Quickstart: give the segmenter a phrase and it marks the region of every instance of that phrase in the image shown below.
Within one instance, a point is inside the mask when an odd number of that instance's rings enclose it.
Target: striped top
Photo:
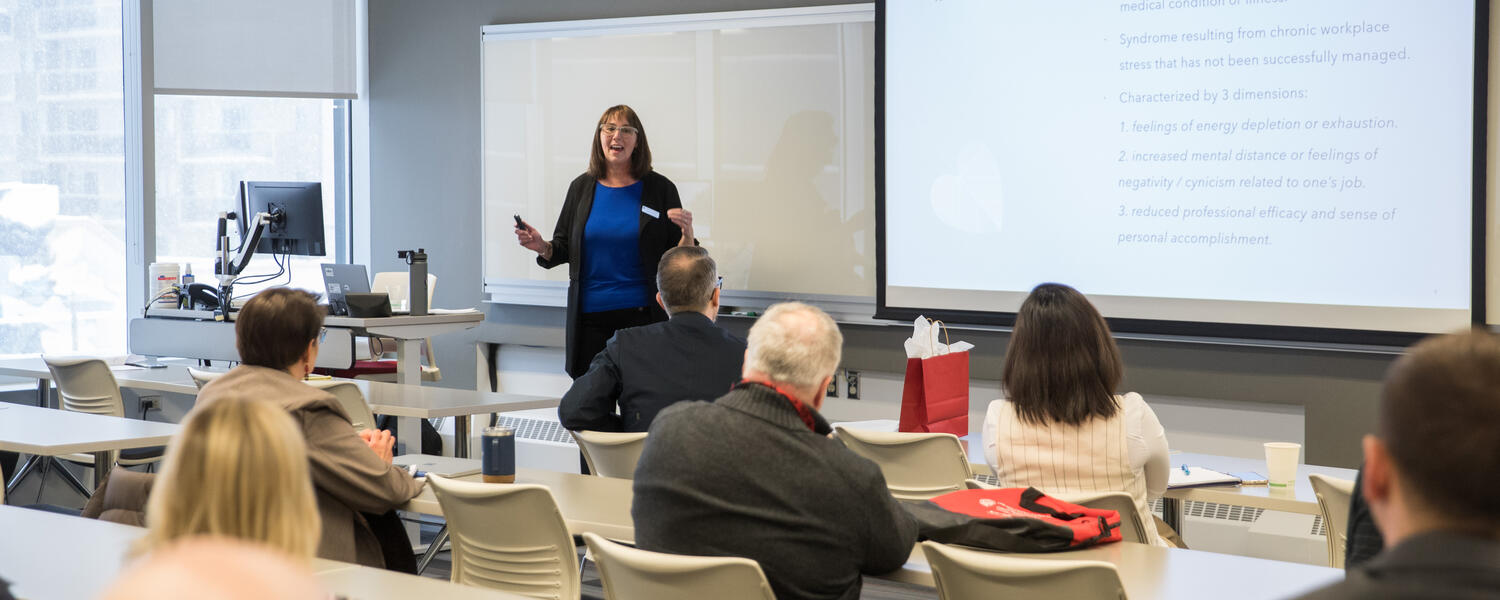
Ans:
[[[1003,487],[1035,487],[1050,495],[1108,491],[1125,491],[1132,496],[1149,538],[1158,545],[1167,545],[1157,535],[1147,497],[1158,497],[1165,492],[1169,473],[1168,448],[1164,430],[1154,413],[1139,394],[1133,392],[1116,398],[1122,409],[1108,419],[1096,418],[1077,426],[1058,423],[1038,425],[1021,421],[1010,401],[1002,399],[990,403],[983,427],[984,456]]]

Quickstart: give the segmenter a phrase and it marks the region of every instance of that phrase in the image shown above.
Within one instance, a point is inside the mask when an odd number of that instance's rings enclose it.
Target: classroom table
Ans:
[[[358,386],[374,414],[400,417],[427,418],[455,417],[455,456],[468,457],[471,422],[472,415],[557,407],[561,399],[555,397],[489,392],[360,380],[347,380]],[[172,360],[166,368],[144,369],[129,367],[111,368],[119,387],[191,395],[196,395],[198,390],[186,370],[194,361]],[[51,375],[40,357],[0,360],[0,375],[38,379],[39,406],[47,397]]]
[[[557,407],[561,398],[533,395],[476,391],[426,386],[417,386],[358,380],[354,380],[361,390],[373,413],[398,417],[432,418],[455,417],[454,439],[454,456],[462,458],[469,457],[470,422],[473,415]]]
[[[1163,519],[1178,532],[1182,533],[1181,510],[1182,502],[1191,500],[1301,514],[1320,515],[1321,511],[1307,475],[1316,473],[1340,479],[1353,480],[1357,474],[1355,469],[1299,464],[1295,484],[1290,488],[1274,488],[1264,485],[1249,486],[1225,485],[1184,488],[1169,488],[1163,496]],[[1251,471],[1265,475],[1267,471],[1265,460],[1196,453],[1177,452],[1169,455],[1171,469],[1186,465],[1192,467],[1203,467],[1226,473]],[[992,474],[982,454],[981,435],[976,432],[960,438],[966,448],[973,471],[978,475]]]
[[[95,598],[103,592],[125,566],[131,544],[146,532],[143,528],[10,506],[0,506],[0,529],[6,542],[0,545],[0,578],[11,581],[13,595],[34,600]],[[311,569],[327,591],[342,597],[357,599],[386,598],[517,599],[521,596],[326,559],[314,559]]]
[[[1299,464],[1294,485],[1289,488],[1274,488],[1264,485],[1243,486],[1227,485],[1169,489],[1163,497],[1163,519],[1181,534],[1181,502],[1192,500],[1302,514],[1320,515],[1321,511],[1308,476],[1314,473],[1340,479],[1354,480],[1357,474],[1357,470],[1304,464]],[[1225,473],[1251,471],[1266,475],[1265,460],[1192,453],[1178,453],[1170,456],[1172,469],[1183,465],[1207,468]]]
[[[1086,549],[1055,553],[1025,554],[1023,558],[1045,560],[1093,560],[1112,563],[1118,570],[1128,598],[1135,599],[1190,599],[1213,598],[1217,600],[1283,598],[1342,580],[1345,572],[1338,569],[1272,560],[1124,542],[1118,542]],[[935,586],[926,558],[919,544],[902,568],[881,578],[925,586]]]
[[[7,491],[23,478],[39,461],[50,457],[78,453],[92,453],[94,457],[94,487],[101,485],[113,464],[110,458],[110,451],[165,445],[181,426],[174,424],[14,404],[0,404],[0,450],[32,454],[7,485]]]
[[[347,368],[354,362],[353,341],[356,335],[372,335],[393,338],[398,341],[397,382],[417,385],[421,383],[420,348],[426,338],[473,328],[484,320],[484,314],[476,309],[418,316],[404,315],[375,318],[328,316],[324,318],[324,326],[329,329],[330,340],[326,340],[328,357],[320,357],[318,367]],[[238,361],[233,325],[229,323],[189,318],[168,318],[154,316],[129,319],[128,345],[132,353],[150,356],[180,356],[213,360]],[[152,310],[153,314],[202,315],[202,311]]]
[[[112,373],[121,387],[169,393],[196,394],[196,387],[185,371],[194,361],[179,360],[166,362],[169,367],[151,369],[118,365],[111,366]],[[0,359],[0,376],[10,376],[37,380],[37,406],[48,406],[52,374],[40,357]]]
[[[516,468],[517,483],[543,485],[549,488],[572,535],[590,532],[612,539],[627,542],[634,540],[633,523],[630,512],[631,501],[633,497],[632,480],[523,468]],[[442,517],[442,510],[431,488],[424,486],[423,492],[399,509],[411,512]],[[476,474],[454,479],[462,481],[482,481],[481,476]],[[479,460],[470,459],[473,469],[479,469]]]
[[[1024,555],[1028,558],[1102,560],[1118,567],[1130,598],[1199,598],[1211,595],[1222,599],[1280,597],[1341,580],[1342,570],[1271,560],[1122,542],[1074,552]],[[548,485],[571,534],[590,532],[626,543],[635,540],[630,510],[633,497],[631,480],[526,469],[517,469],[517,482]],[[935,585],[919,546],[903,569],[876,577],[928,586]],[[441,509],[430,489],[426,489],[401,509],[441,517]],[[469,481],[480,481],[478,474],[457,479]],[[1258,585],[1243,585],[1249,577]]]

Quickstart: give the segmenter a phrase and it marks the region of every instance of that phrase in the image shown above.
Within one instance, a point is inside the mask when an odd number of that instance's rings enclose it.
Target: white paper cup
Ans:
[[[1300,452],[1300,444],[1283,442],[1269,442],[1264,444],[1266,456],[1268,485],[1272,487],[1289,487],[1295,482]]]

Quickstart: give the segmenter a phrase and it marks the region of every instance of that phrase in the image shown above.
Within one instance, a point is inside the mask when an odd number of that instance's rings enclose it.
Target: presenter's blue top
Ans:
[[[647,306],[652,296],[651,285],[646,279],[640,264],[639,227],[643,182],[638,181],[632,185],[615,188],[596,183],[592,207],[584,230],[581,299],[581,312],[590,313]]]

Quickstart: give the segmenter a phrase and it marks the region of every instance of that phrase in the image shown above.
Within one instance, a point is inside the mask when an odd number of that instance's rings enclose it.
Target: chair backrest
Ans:
[[[977,598],[1067,598],[1071,600],[1118,600],[1126,597],[1118,569],[1110,563],[1099,561],[1026,558],[954,547],[926,541],[921,546],[932,572],[939,597],[944,600],[955,600]]]
[[[1057,499],[1089,508],[1117,511],[1121,517],[1121,530],[1123,542],[1150,543],[1145,524],[1131,496],[1125,492],[1091,492],[1075,494],[1052,494]],[[990,485],[974,479],[964,481],[966,489],[995,489],[999,486]]]
[[[1060,500],[1093,509],[1114,510],[1120,514],[1122,539],[1127,542],[1152,543],[1133,498],[1129,493],[1118,491],[1096,492],[1072,494],[1058,494],[1052,495]],[[1151,526],[1155,526],[1154,521]]]
[[[1349,513],[1354,481],[1334,478],[1312,473],[1309,478],[1320,508],[1327,532],[1328,553],[1330,566],[1337,568],[1344,568]]]
[[[489,588],[532,597],[575,600],[580,598],[579,564],[573,540],[547,486],[466,482],[429,475],[428,481],[443,510],[453,544],[451,582]]]
[[[624,432],[570,431],[579,447],[592,474],[607,477],[633,479],[633,474],[646,442],[647,432]]]
[[[105,361],[95,358],[63,358],[43,356],[43,360],[47,366],[58,389],[62,408],[66,410],[119,417],[125,416],[122,397],[116,380]]]
[[[697,600],[705,598],[716,600],[775,600],[775,596],[758,563],[747,558],[690,556],[666,554],[637,549],[615,543],[593,533],[584,533],[583,537],[597,565],[601,578],[605,597],[611,600]]]
[[[188,367],[187,372],[197,388],[200,390],[210,382],[219,377],[223,376],[226,372],[201,370],[196,368]]]
[[[379,272],[374,275],[371,287],[372,292],[377,293],[383,292],[388,294],[390,302],[393,307],[405,304],[409,297],[409,273],[401,271],[395,272]],[[427,277],[427,286],[428,306],[431,307],[431,302],[437,279],[436,275],[429,273]]]
[[[855,453],[873,461],[881,468],[889,490],[898,499],[921,500],[964,488],[964,481],[973,477],[969,461],[958,438],[952,434],[891,432],[852,429],[839,427],[837,431],[838,438]]]
[[[333,394],[348,415],[355,430],[371,429],[375,428],[375,418],[371,410],[357,384],[347,381],[319,380],[312,380],[305,383]]]

